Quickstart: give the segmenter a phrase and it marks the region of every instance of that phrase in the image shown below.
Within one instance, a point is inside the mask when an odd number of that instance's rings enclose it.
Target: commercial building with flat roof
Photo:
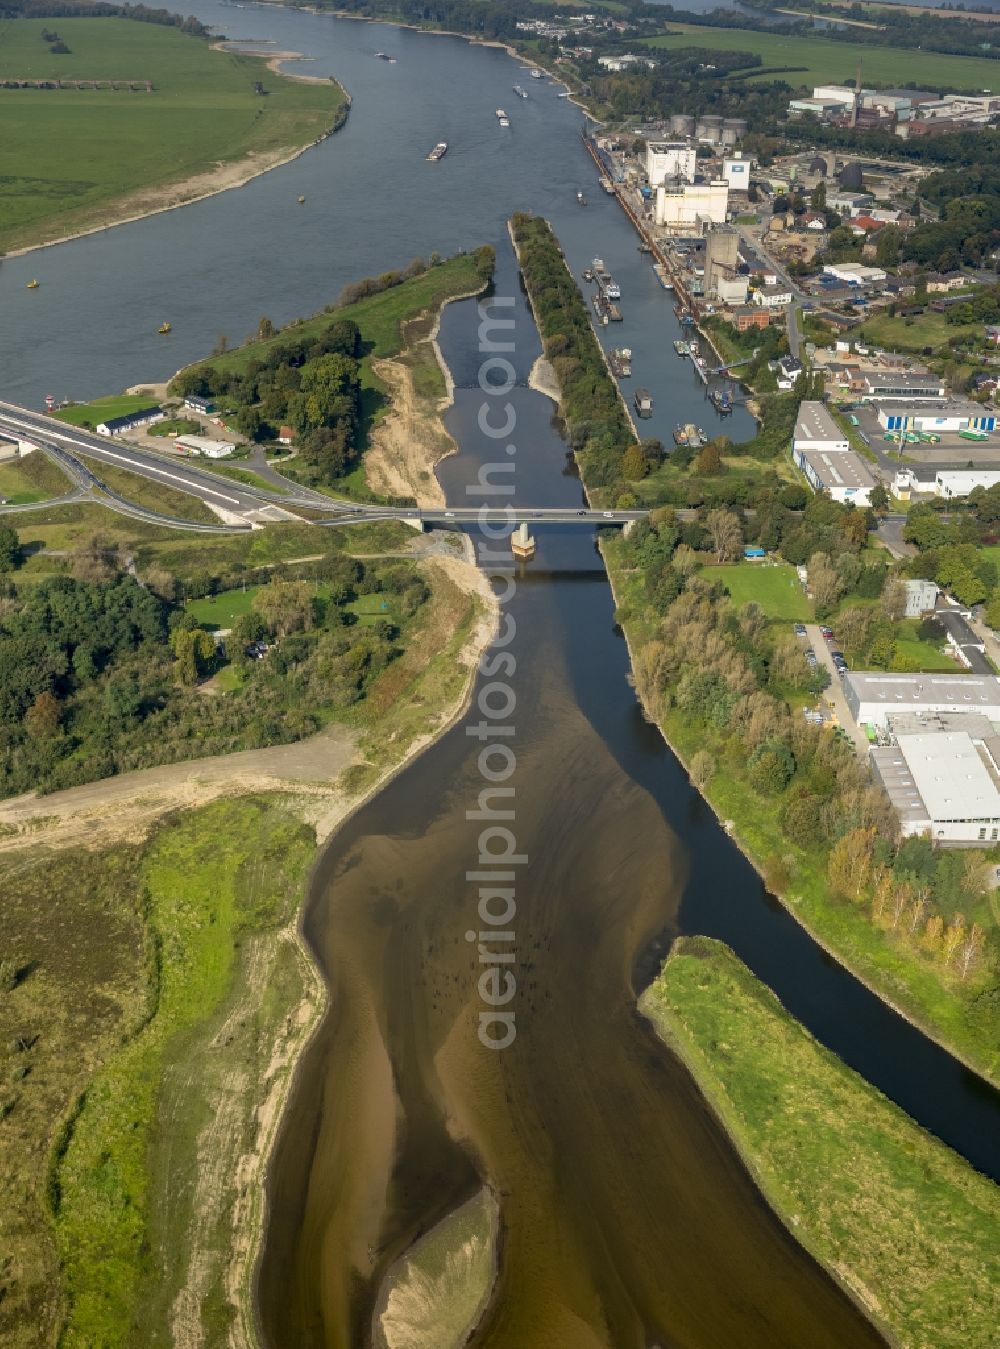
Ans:
[[[939,376],[930,374],[924,375],[902,372],[866,370],[862,375],[863,397],[868,400],[895,401],[911,402],[917,400],[945,399],[948,387]]]
[[[825,493],[836,501],[868,507],[871,503],[871,493],[876,485],[876,480],[864,460],[853,450],[842,451],[810,450],[793,449],[793,460],[802,471],[815,491]]]
[[[801,403],[796,420],[793,438],[793,450],[850,451],[850,445],[845,433],[822,402],[808,400]]]
[[[996,428],[998,414],[970,400],[954,399],[910,403],[892,398],[879,397],[871,403],[881,427],[887,430],[917,430],[939,434],[969,430],[989,432]]]
[[[1000,721],[1000,677],[954,674],[896,674],[850,671],[843,676],[842,684],[848,707],[858,724],[885,727],[890,714],[904,712],[925,714],[971,712],[979,713],[994,721]]]
[[[934,842],[944,845],[996,841],[1000,835],[1000,790],[997,785],[996,762],[987,739],[978,744],[967,731],[898,735],[895,745],[873,749],[871,756],[873,767],[899,817],[902,833],[909,835],[928,834]]]

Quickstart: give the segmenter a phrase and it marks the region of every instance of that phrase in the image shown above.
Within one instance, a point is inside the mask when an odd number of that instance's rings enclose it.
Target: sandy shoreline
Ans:
[[[390,412],[374,427],[365,456],[366,480],[371,489],[385,496],[413,497],[419,507],[434,509],[446,506],[445,494],[435,475],[435,469],[442,460],[458,452],[458,446],[444,425],[443,415],[454,403],[454,379],[441,351],[438,339],[442,315],[446,305],[479,295],[483,287],[450,297],[438,308],[429,333],[412,341],[407,337],[402,351],[396,356],[373,361],[373,371],[388,386],[391,402]],[[445,385],[445,394],[433,405],[415,395],[412,370],[405,357],[424,344],[428,345],[441,372]],[[410,322],[416,328],[429,317],[430,311],[426,310]]]

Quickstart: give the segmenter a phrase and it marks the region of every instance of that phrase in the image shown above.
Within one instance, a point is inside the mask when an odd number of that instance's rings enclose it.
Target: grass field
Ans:
[[[100,423],[112,419],[156,405],[158,401],[150,395],[122,394],[102,398],[60,409],[52,414],[55,418],[71,425],[92,430]]]
[[[425,309],[436,309],[444,301],[463,292],[478,289],[482,284],[471,254],[462,254],[451,258],[400,285],[341,308],[320,314],[288,327],[274,337],[261,342],[253,342],[206,361],[216,370],[243,371],[251,360],[261,359],[272,346],[282,343],[290,332],[300,339],[321,332],[334,318],[352,320],[359,326],[369,355],[376,358],[396,355],[402,348],[401,324]]]
[[[814,1040],[724,945],[699,937],[680,939],[640,1004],[666,1041],[677,1048],[750,1165],[767,1199],[805,1245],[856,1294],[900,1345],[923,1349],[968,1349],[993,1343],[1000,1310],[1000,1191]]]
[[[179,490],[117,466],[101,461],[93,464],[93,472],[112,491],[134,504],[187,521],[209,523],[219,523],[219,517],[195,495]]]
[[[218,594],[188,601],[186,608],[199,624],[209,629],[221,629],[231,627],[235,619],[250,612],[252,602],[260,587],[256,586],[249,586],[245,589],[235,589],[222,592]]]
[[[911,317],[891,316],[885,313],[866,320],[856,329],[847,334],[848,338],[868,341],[890,350],[903,351],[922,351],[926,346],[940,350],[956,338],[981,336],[983,330],[981,324],[951,324],[946,321],[946,315],[928,310],[922,314]]]
[[[811,605],[800,584],[795,569],[786,563],[743,563],[702,568],[702,574],[709,580],[721,582],[726,588],[737,606],[750,602],[758,604],[768,617],[775,620],[811,621],[813,617]]]
[[[896,638],[896,657],[893,668],[911,672],[931,672],[938,671],[957,673],[962,668],[947,653],[933,643],[922,640],[918,635],[919,623],[918,619],[909,619],[901,622],[898,626]]]
[[[748,30],[670,23],[670,32],[678,35],[647,39],[649,45],[666,48],[696,47],[716,51],[746,51],[759,55],[767,69],[787,67],[795,71],[783,76],[792,87],[833,83],[851,83],[855,78],[859,54],[863,54],[865,80],[887,86],[897,86],[904,71],[907,80],[975,92],[1000,89],[1000,64],[991,59],[950,55],[836,41],[815,36],[789,36]],[[776,78],[761,74],[762,79]]]
[[[0,78],[141,81],[141,91],[100,89],[0,90],[0,250],[31,245],[135,213],[135,197],[217,170],[217,164],[241,161],[250,153],[273,160],[311,142],[342,116],[343,94],[337,86],[293,81],[269,72],[263,59],[212,50],[208,42],[168,27],[123,19],[60,18],[0,20]],[[55,29],[71,51],[54,55],[40,33]],[[253,93],[256,79],[269,91],[265,99]],[[152,81],[153,93],[145,92],[145,81]]]
[[[39,450],[12,461],[0,464],[0,496],[12,505],[29,504],[60,496],[70,491],[72,484],[55,464]]]

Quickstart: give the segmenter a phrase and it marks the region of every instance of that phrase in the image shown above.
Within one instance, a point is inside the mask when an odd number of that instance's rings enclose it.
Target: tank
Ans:
[[[747,120],[740,118],[725,118],[723,121],[723,141],[727,144],[733,144],[744,138],[747,133],[748,127]],[[733,140],[730,141],[726,140],[727,135],[733,136]]]
[[[671,135],[688,137],[694,134],[695,126],[695,120],[693,116],[686,114],[674,114],[669,119],[669,127]]]
[[[724,147],[733,147],[738,143],[739,137],[733,128],[724,124],[721,129],[721,142]]]
[[[700,116],[696,125],[696,138],[700,141],[716,144],[721,140],[723,118],[713,115]]]

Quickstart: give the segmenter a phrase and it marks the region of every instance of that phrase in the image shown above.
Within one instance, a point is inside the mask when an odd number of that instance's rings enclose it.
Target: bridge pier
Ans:
[[[403,523],[407,525],[416,531],[421,534],[425,532],[425,526],[423,518],[403,517]]]
[[[624,538],[627,538],[633,531],[637,521],[630,519],[625,522],[622,532]]]

